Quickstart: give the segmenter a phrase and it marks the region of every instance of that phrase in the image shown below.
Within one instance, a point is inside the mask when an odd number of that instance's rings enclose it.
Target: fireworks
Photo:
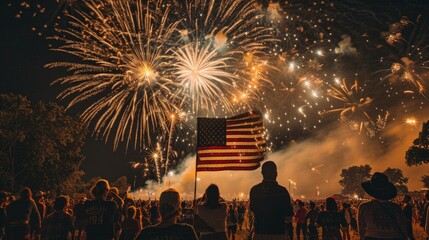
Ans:
[[[267,82],[267,62],[263,60],[265,43],[272,40],[265,27],[255,26],[253,19],[258,17],[252,1],[241,1],[225,0],[220,3],[215,0],[168,4],[158,1],[129,1],[125,0],[113,1],[89,0],[84,2],[84,6],[68,14],[71,27],[60,30],[59,35],[55,39],[64,43],[54,50],[78,57],[81,61],[71,62],[57,62],[46,65],[49,68],[60,67],[68,69],[69,75],[55,81],[54,84],[63,84],[66,88],[58,97],[69,101],[68,108],[83,102],[90,106],[80,115],[85,122],[94,125],[94,133],[106,140],[113,135],[115,150],[120,142],[126,142],[127,146],[132,142],[135,149],[144,147],[146,143],[151,145],[150,136],[157,132],[167,132],[169,113],[190,110],[195,113],[215,113],[217,109],[227,112],[233,112],[232,94],[237,90],[249,95],[255,94],[263,81]],[[249,67],[252,71],[253,77],[249,77]],[[218,11],[214,11],[213,7],[219,7]],[[205,12],[204,18],[199,11]],[[183,7],[188,8],[182,13]],[[188,14],[183,17],[180,13]]]
[[[414,117],[408,117],[410,118],[406,118],[405,123],[413,127],[416,127],[418,122],[416,118]]]
[[[310,168],[311,172],[318,174],[324,181],[324,182],[329,183],[329,182],[322,174],[320,170],[320,168],[321,168],[326,164],[321,164],[317,166],[313,166],[312,162],[311,164],[310,162]]]
[[[231,103],[225,95],[224,93],[232,91],[232,82],[236,77],[233,73],[228,71],[228,69],[233,67],[226,63],[232,58],[225,57],[223,58],[217,58],[217,49],[209,50],[211,46],[209,45],[203,48],[200,48],[198,42],[195,46],[187,45],[177,51],[175,55],[178,61],[174,64],[175,68],[175,72],[177,75],[177,79],[183,87],[184,92],[189,92],[192,108],[195,112],[199,109],[208,109],[214,112],[215,108],[215,102],[219,101],[224,104],[227,109],[231,109]]]
[[[322,123],[327,125],[337,120],[360,133],[365,130],[368,136],[374,137],[385,128],[390,120],[400,119],[396,103],[410,116],[412,110],[408,107],[419,97],[420,108],[427,102],[424,98],[428,74],[427,19],[403,17],[382,21],[381,16],[373,16],[377,24],[346,31],[342,29],[358,25],[353,19],[361,14],[358,4],[339,3],[348,16],[337,15],[332,1],[303,1],[273,2],[262,5],[255,0],[200,0],[174,1],[85,0],[66,14],[69,24],[59,29],[59,35],[52,37],[62,43],[55,50],[73,56],[75,61],[49,63],[48,68],[59,67],[66,68],[69,74],[55,82],[65,88],[58,98],[68,101],[68,109],[81,103],[88,107],[81,114],[83,120],[93,127],[95,135],[106,140],[112,138],[115,150],[122,141],[138,150],[155,149],[150,162],[157,170],[157,179],[175,167],[175,160],[184,157],[193,146],[195,135],[190,123],[179,119],[182,112],[192,121],[198,116],[211,116],[222,117],[255,108],[266,113],[265,121],[270,129],[270,146],[281,145],[302,136],[319,127]],[[312,171],[320,175],[313,167]]]
[[[259,25],[255,21],[261,17],[254,7],[257,1],[231,0],[203,0],[201,1],[190,1],[184,4],[180,1],[174,3],[182,20],[178,26],[184,46],[175,51],[177,61],[174,65],[180,84],[184,87],[183,91],[188,92],[193,112],[212,113],[219,109],[227,113],[235,112],[235,106],[237,91],[248,96],[247,101],[256,95],[270,82],[267,77],[272,68],[267,61],[267,44],[276,41],[269,33],[270,29]]]
[[[399,39],[393,38],[395,40],[387,41],[391,46],[385,48],[393,52],[389,54],[387,58],[383,57],[380,58],[380,63],[386,64],[388,68],[376,71],[376,74],[384,74],[381,80],[387,79],[390,83],[397,85],[399,84],[402,88],[403,93],[412,93],[416,92],[420,94],[424,95],[425,89],[428,84],[425,78],[429,73],[428,59],[429,55],[429,50],[426,42],[428,41],[427,32],[429,28],[427,20],[418,19],[416,23],[411,24],[412,22],[405,17],[403,17],[400,22],[391,25],[396,36],[401,36]],[[409,32],[407,40],[402,38],[402,32],[406,32],[406,30]]]
[[[59,95],[59,99],[69,99],[68,109],[82,101],[90,105],[81,115],[83,120],[88,123],[94,123],[94,131],[97,135],[107,139],[110,135],[114,135],[114,149],[118,146],[119,142],[124,141],[128,144],[132,141],[134,148],[142,147],[146,141],[150,144],[150,138],[144,138],[155,128],[167,130],[168,128],[165,122],[169,112],[177,108],[173,103],[175,102],[174,85],[167,67],[170,60],[167,54],[170,50],[170,41],[178,23],[166,21],[169,16],[169,8],[150,1],[146,5],[141,1],[132,2],[124,0],[116,1],[104,1],[93,0],[85,2],[87,11],[76,11],[74,15],[70,15],[72,27],[60,31],[64,44],[54,50],[80,57],[80,62],[59,62],[48,64],[47,68],[64,67],[69,71],[69,75],[59,79],[55,82],[68,87]]]
[[[341,121],[350,121],[353,129],[357,125],[360,132],[365,125],[366,127],[368,123],[373,125],[374,123],[367,111],[368,107],[372,103],[373,99],[365,95],[364,91],[359,86],[358,82],[356,80],[353,85],[348,85],[344,79],[340,87],[332,86],[328,92],[328,95],[338,100],[343,103],[343,106],[325,111],[321,112],[321,115],[337,112],[339,112],[339,117]]]

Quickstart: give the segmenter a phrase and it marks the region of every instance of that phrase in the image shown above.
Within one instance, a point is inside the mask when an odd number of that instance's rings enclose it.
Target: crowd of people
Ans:
[[[65,196],[59,196],[53,201],[44,198],[43,192],[37,192],[34,197],[30,188],[24,188],[18,198],[11,197],[5,192],[0,192],[0,239],[15,240],[69,240],[126,240],[130,239],[145,240],[192,240],[196,239],[207,240],[236,240],[237,231],[246,231],[246,239],[263,240],[267,239],[350,240],[352,234],[364,240],[385,239],[398,240],[415,239],[413,235],[413,223],[418,223],[429,237],[429,191],[421,202],[414,200],[407,194],[398,201],[396,188],[383,173],[375,173],[370,180],[362,183],[362,187],[372,199],[368,201],[345,201],[330,197],[323,201],[308,202],[297,200],[292,200],[287,189],[277,183],[277,169],[274,162],[268,161],[262,165],[262,182],[251,188],[249,202],[236,201],[228,202],[222,198],[218,186],[214,184],[208,186],[203,197],[196,204],[195,209],[192,202],[182,201],[178,192],[170,188],[161,193],[159,201],[137,201],[127,198],[121,198],[117,189],[109,186],[108,180],[100,180],[90,189],[91,199],[82,198],[74,201]]]

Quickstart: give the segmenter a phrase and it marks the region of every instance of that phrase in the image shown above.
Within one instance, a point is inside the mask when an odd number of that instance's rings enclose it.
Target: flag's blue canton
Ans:
[[[226,146],[226,119],[199,118],[198,121],[197,131],[198,133],[198,147],[211,146]]]

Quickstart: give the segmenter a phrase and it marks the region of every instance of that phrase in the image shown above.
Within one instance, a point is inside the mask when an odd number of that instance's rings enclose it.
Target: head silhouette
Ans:
[[[219,200],[220,194],[218,186],[215,184],[210,184],[207,188],[205,192],[206,198],[206,203],[209,207],[214,208],[218,206],[219,204]]]
[[[326,199],[326,210],[332,212],[338,212],[338,207],[336,202],[334,198],[330,197],[329,197],[327,198]]]
[[[26,200],[32,199],[32,192],[30,188],[26,187],[22,189],[21,194],[21,199]]]
[[[276,164],[272,161],[266,161],[262,166],[262,171],[263,179],[266,180],[276,180],[277,174],[277,169]]]
[[[103,199],[105,200],[110,189],[110,187],[108,181],[103,179],[99,179],[96,184],[92,187],[90,191],[93,196],[97,199]]]

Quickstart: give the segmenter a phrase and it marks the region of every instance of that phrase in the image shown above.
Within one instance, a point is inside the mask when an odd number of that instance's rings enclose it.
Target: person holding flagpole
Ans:
[[[218,186],[214,184],[210,184],[207,188],[205,192],[206,199],[202,204],[197,205],[197,214],[210,231],[202,231],[200,236],[200,240],[226,240],[228,239],[226,230],[228,229],[226,225],[227,221],[227,205],[220,196],[220,194]]]

